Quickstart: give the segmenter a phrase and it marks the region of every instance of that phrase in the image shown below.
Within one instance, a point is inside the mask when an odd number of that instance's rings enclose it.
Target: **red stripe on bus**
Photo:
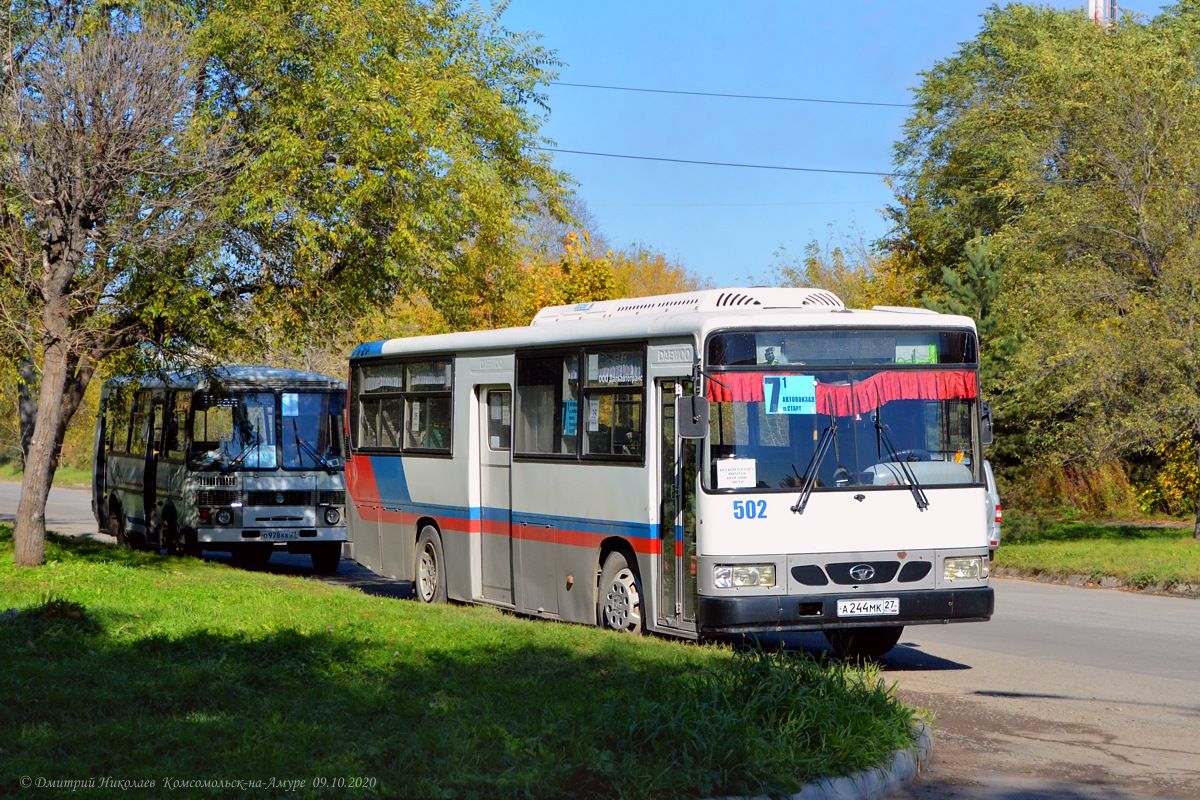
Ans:
[[[611,538],[612,534],[606,534],[517,524],[512,526],[512,538],[518,540],[597,549],[605,539]],[[509,525],[503,521],[485,520],[481,523],[475,520],[434,517],[443,531],[504,536],[509,534]],[[398,525],[414,526],[419,519],[434,515],[374,509],[360,509],[363,520]],[[642,537],[619,537],[628,542],[636,552],[648,555],[659,555],[662,551],[662,540]],[[676,543],[676,555],[682,555],[682,544]]]

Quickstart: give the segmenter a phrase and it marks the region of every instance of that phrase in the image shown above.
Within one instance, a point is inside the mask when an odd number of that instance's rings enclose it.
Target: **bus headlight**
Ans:
[[[721,589],[751,587],[774,587],[776,583],[776,577],[775,564],[759,564],[757,565],[718,565],[714,567],[714,586]]]
[[[221,509],[216,512],[215,517],[216,523],[219,525],[226,526],[231,524],[233,520],[233,512],[229,509]]]
[[[339,510],[333,507],[326,507],[323,513],[324,520],[327,525],[336,525],[339,521],[341,516]]]
[[[957,580],[979,580],[986,579],[989,573],[985,558],[980,556],[972,557],[948,558],[944,560],[944,579],[948,582],[953,582]]]

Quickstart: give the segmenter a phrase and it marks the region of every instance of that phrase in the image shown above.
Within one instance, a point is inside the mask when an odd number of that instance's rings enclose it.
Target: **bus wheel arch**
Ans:
[[[599,562],[600,566],[597,587],[597,624],[602,628],[630,634],[643,634],[645,629],[644,622],[646,607],[644,591],[636,557],[627,543],[619,540],[615,543],[605,542],[601,549]]]
[[[413,572],[414,588],[417,599],[426,603],[446,603],[448,598],[444,552],[440,529],[432,519],[426,518],[418,522],[418,534],[414,551],[414,568]]]

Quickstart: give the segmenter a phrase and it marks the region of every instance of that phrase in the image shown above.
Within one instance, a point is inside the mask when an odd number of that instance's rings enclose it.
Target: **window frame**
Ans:
[[[615,343],[584,343],[573,347],[517,351],[513,393],[513,409],[512,454],[514,459],[524,461],[552,461],[558,463],[613,463],[644,465],[646,460],[648,384],[647,371],[647,344],[644,340]],[[577,409],[574,453],[523,451],[518,446],[526,437],[522,405],[524,401],[521,364],[530,360],[556,358],[564,361],[573,356],[579,366],[576,381]],[[635,395],[639,425],[636,438],[631,442],[632,453],[589,452],[588,426],[592,398],[611,397],[613,404],[630,401],[616,399],[623,395]],[[589,379],[590,356],[621,352],[639,354],[640,383],[603,385]],[[563,400],[556,395],[556,412],[561,413]],[[563,437],[556,423],[556,441]]]
[[[452,458],[455,427],[454,418],[454,391],[456,360],[452,355],[427,354],[413,357],[359,360],[351,363],[349,406],[345,411],[350,417],[351,445],[354,453],[375,454],[401,454]],[[446,440],[443,447],[420,447],[406,444],[411,430],[413,408],[418,405],[424,410],[431,401],[446,401]],[[416,366],[441,364],[446,370],[446,387],[437,389],[416,388],[410,378],[410,369]],[[397,370],[399,381],[398,387],[372,392],[363,390],[364,372],[373,368]],[[381,444],[383,411],[388,402],[399,402],[399,427],[395,432],[395,444]],[[363,444],[364,401],[375,401],[375,442],[368,445]]]

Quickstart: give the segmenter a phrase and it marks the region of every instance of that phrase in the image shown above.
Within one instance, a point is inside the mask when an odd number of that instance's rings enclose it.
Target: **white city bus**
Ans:
[[[262,366],[227,366],[212,371],[120,378],[104,383],[95,442],[93,477],[93,510],[99,526],[113,535],[120,545],[196,555],[205,550],[230,552],[237,563],[261,567],[276,550],[310,554],[315,571],[328,574],[337,570],[346,536],[344,472],[341,449],[346,384],[340,379],[313,373]]]
[[[730,289],[547,308],[528,327],[389,340],[360,345],[351,356],[347,423],[348,555],[387,577],[414,581],[419,599],[485,603],[539,617],[701,639],[789,631],[824,631],[837,652],[877,656],[894,646],[904,625],[988,620],[994,607],[988,572],[990,514],[981,450],[991,428],[978,394],[978,345],[972,320],[915,309],[848,310],[833,293],[813,289]]]

